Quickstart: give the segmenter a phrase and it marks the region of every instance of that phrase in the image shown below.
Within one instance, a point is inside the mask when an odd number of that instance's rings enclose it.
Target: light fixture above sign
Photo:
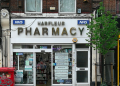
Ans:
[[[87,3],[88,3],[88,0],[85,0],[82,2]]]
[[[6,9],[2,9],[1,11],[1,15],[4,17],[6,17],[8,15],[8,11]]]
[[[72,42],[73,41],[75,43],[78,41],[77,38],[73,38]]]

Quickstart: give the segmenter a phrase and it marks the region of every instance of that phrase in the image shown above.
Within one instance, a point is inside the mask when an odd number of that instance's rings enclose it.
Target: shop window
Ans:
[[[76,48],[89,48],[89,46],[85,44],[76,44]]]
[[[35,49],[51,49],[51,45],[37,45],[36,44]]]
[[[59,2],[60,6],[59,4],[60,13],[75,13],[76,11],[76,0],[59,0]]]
[[[53,84],[72,84],[72,45],[68,46],[69,45],[54,45],[53,48]]]
[[[13,67],[17,68],[16,69],[16,70],[15,73],[16,71],[15,78],[15,84],[33,84],[33,54],[31,53],[15,53],[17,52],[13,53]]]
[[[120,12],[120,0],[116,0],[116,14],[119,14]]]
[[[41,13],[42,11],[42,0],[25,0],[26,2],[25,1],[26,7],[26,12],[33,13]]]
[[[13,49],[33,49],[33,45],[24,45],[18,44],[14,44],[13,47]]]

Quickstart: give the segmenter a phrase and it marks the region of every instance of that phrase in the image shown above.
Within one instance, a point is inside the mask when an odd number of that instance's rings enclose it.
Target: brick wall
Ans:
[[[11,0],[10,5],[10,10],[11,12],[20,13],[24,13],[24,0]],[[19,1],[21,1],[21,7],[19,7]]]
[[[58,13],[58,0],[43,0],[43,13]],[[50,10],[50,7],[55,7],[55,10]]]
[[[59,11],[59,9],[58,0],[43,0],[43,5],[42,12],[45,13],[58,13]],[[88,3],[84,3],[83,1],[85,0],[76,0],[76,11],[77,13],[77,9],[81,9],[81,12],[84,13],[91,13],[92,11],[92,0],[88,0]],[[24,13],[24,0],[11,0],[10,4],[10,8],[11,12],[20,13]],[[16,1],[22,1],[22,5],[23,6],[19,7],[19,2]],[[55,7],[55,10],[51,11],[50,8],[51,7]]]
[[[83,1],[85,0],[77,0],[77,9],[80,8],[82,13],[91,13],[92,11],[92,0],[88,0],[88,3],[84,3]]]
[[[116,13],[116,0],[103,0],[104,8],[105,6],[105,11],[110,11],[114,16]]]

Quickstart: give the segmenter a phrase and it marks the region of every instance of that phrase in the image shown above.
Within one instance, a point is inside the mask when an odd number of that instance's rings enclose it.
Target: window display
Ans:
[[[15,84],[33,84],[33,53],[13,53],[13,62],[14,60],[13,65],[16,69],[16,70],[15,73],[16,71],[15,78]]]
[[[64,45],[59,46],[61,45],[59,45],[57,45],[53,47],[53,84],[72,84],[72,46]]]

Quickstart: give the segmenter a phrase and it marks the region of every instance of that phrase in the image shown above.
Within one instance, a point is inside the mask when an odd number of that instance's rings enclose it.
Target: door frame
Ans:
[[[34,69],[33,67],[34,74],[33,72],[34,76],[34,86],[36,86],[36,53],[41,53],[41,51],[39,52],[33,52],[33,57],[34,55],[33,59],[34,57]],[[51,44],[51,49],[48,50],[47,49],[43,49],[41,50],[46,50],[45,52],[48,52],[52,54],[52,46]],[[52,72],[51,73],[51,86],[52,86]],[[52,67],[52,58],[51,59],[51,69]],[[52,55],[50,56],[52,57]],[[50,70],[52,71],[52,69]]]
[[[79,85],[84,86],[90,86],[90,47],[88,48],[82,48],[76,49],[75,54],[76,52],[76,57],[75,60],[76,58],[75,64],[76,62],[75,69],[75,76],[76,82],[76,86],[81,86]],[[80,67],[77,67],[77,51],[88,51],[88,68],[84,68],[86,69],[83,71],[88,71],[88,82],[86,83],[77,83],[77,72]],[[79,70],[82,71],[84,70]]]

